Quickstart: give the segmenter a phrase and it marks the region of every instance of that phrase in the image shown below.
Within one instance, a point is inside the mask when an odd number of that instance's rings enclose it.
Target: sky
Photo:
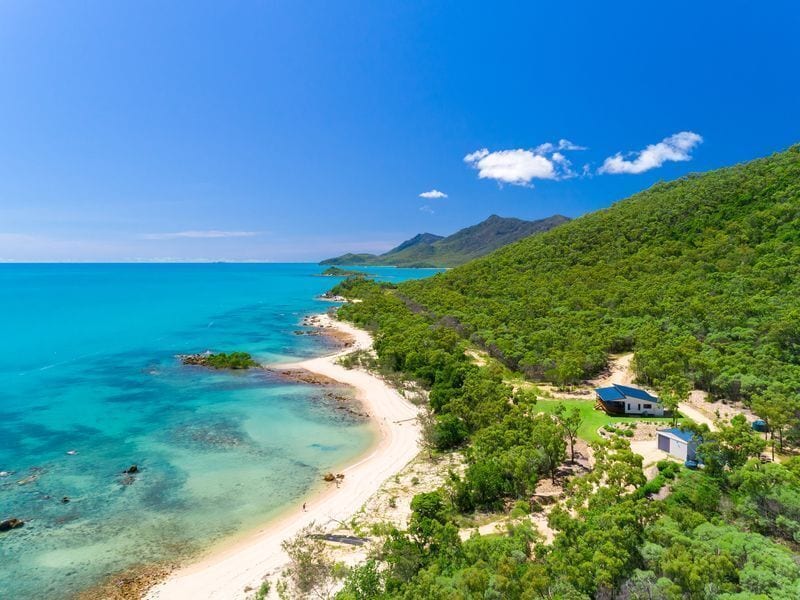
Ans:
[[[347,251],[384,251],[421,231],[446,235],[494,214],[532,219],[558,214],[575,217],[606,206],[655,183],[764,156],[800,142],[800,5],[792,2],[441,2],[267,2],[6,0],[0,3],[0,261],[315,261]]]

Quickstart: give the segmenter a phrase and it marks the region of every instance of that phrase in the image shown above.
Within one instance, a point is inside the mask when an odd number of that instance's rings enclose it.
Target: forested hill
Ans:
[[[556,215],[541,220],[529,221],[492,215],[481,223],[461,230],[447,237],[426,233],[417,235],[382,255],[349,253],[338,257],[324,260],[319,264],[328,265],[380,265],[410,267],[451,267],[463,264],[470,260],[487,254],[503,246],[531,235],[547,231],[569,220],[566,216]]]
[[[640,381],[663,387],[690,383],[730,398],[747,397],[785,384],[800,389],[800,145],[783,152],[745,164],[664,183],[540,235],[530,237],[432,279],[401,284],[399,293],[440,316],[456,317],[474,339],[531,376],[567,382],[599,372],[609,352],[635,351],[635,367]]]

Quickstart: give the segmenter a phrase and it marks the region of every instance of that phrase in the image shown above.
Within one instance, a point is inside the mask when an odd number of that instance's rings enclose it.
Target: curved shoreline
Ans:
[[[291,537],[313,521],[324,528],[335,527],[355,514],[368,498],[377,492],[382,483],[403,469],[419,453],[419,430],[416,422],[417,408],[384,381],[362,369],[347,369],[336,363],[340,357],[356,350],[368,349],[373,345],[370,333],[322,314],[317,319],[322,329],[332,329],[352,337],[354,341],[352,345],[334,354],[299,362],[279,365],[281,369],[301,369],[336,380],[355,389],[357,400],[364,406],[379,434],[377,441],[367,452],[342,470],[345,476],[339,487],[330,486],[322,490],[314,490],[306,501],[307,510],[296,507],[266,524],[264,528],[196,562],[177,569],[144,595],[145,600],[180,600],[184,599],[233,600],[247,597],[246,588],[257,589],[264,578],[279,575],[288,560],[280,546],[282,541]]]

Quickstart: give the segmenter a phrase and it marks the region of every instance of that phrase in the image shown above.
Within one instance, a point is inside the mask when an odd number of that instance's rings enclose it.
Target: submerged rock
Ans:
[[[177,426],[170,433],[170,441],[185,447],[200,450],[230,451],[234,450],[255,452],[259,448],[246,432],[240,423],[233,419],[226,417],[213,416]]]
[[[138,465],[134,464],[124,471],[124,472],[128,474],[134,474],[139,472],[139,470]]]
[[[0,522],[0,532],[4,532],[24,526],[24,521],[17,518],[10,518]]]
[[[26,485],[34,482],[39,478],[40,474],[40,473],[37,472],[30,475],[18,481],[17,482],[18,485]]]

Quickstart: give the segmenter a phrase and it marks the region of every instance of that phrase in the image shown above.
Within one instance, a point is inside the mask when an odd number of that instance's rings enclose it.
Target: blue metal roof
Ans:
[[[625,396],[615,387],[611,386],[613,387],[599,388],[595,390],[600,399],[605,402],[618,401],[624,400]]]
[[[602,401],[606,402],[617,401],[621,401],[627,398],[633,398],[649,402],[659,402],[658,398],[641,389],[617,384],[613,384],[611,387],[599,388],[595,390]]]
[[[681,439],[686,442],[690,442],[694,438],[694,434],[690,431],[677,428],[671,428],[669,429],[659,430],[659,433],[668,433],[673,435]]]
[[[656,402],[659,400],[656,397],[641,389],[629,386],[614,384],[614,387],[627,397],[630,397],[642,400]]]

